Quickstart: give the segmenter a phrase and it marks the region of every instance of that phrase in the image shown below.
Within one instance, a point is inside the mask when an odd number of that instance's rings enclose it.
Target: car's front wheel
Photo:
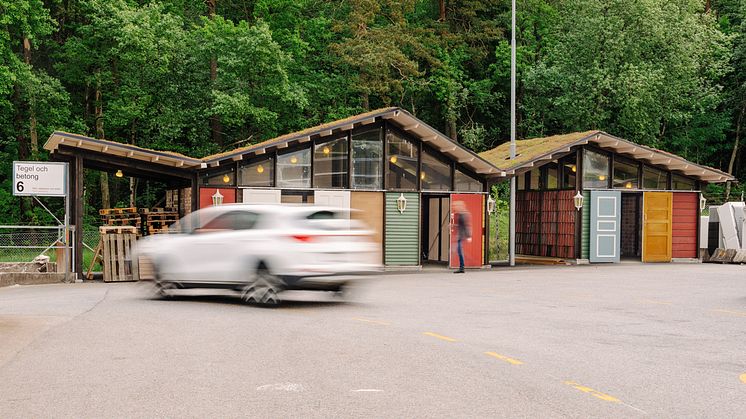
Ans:
[[[271,307],[279,305],[280,301],[279,294],[281,290],[279,278],[271,274],[267,268],[262,266],[258,268],[252,281],[244,286],[241,297],[243,301],[252,304],[257,304],[262,306]]]

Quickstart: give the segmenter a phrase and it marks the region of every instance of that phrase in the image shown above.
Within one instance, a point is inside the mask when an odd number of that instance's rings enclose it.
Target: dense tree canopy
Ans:
[[[45,158],[40,146],[53,130],[67,130],[123,142],[200,156],[246,144],[382,106],[399,105],[478,152],[509,139],[510,0],[64,0],[0,0],[0,214],[9,221],[29,220],[32,209],[12,204],[8,179],[13,159]],[[746,0],[518,0],[518,108],[519,138],[597,128],[731,172],[746,182],[743,140],[746,125]],[[125,201],[128,190],[113,183],[112,203]],[[711,190],[716,201],[742,188]],[[88,200],[101,202],[100,192],[92,191]]]

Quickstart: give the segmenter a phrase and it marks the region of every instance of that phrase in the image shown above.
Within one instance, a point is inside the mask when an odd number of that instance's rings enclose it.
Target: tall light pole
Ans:
[[[512,0],[511,27],[511,121],[510,144],[510,159],[513,160],[516,156],[516,0]],[[510,195],[509,218],[509,266],[515,266],[515,207],[516,179],[514,175],[510,180]]]

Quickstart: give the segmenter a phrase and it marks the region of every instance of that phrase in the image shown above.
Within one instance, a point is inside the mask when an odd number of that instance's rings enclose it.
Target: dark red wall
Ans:
[[[698,253],[697,250],[697,224],[699,213],[699,202],[698,193],[680,192],[673,192],[672,231],[672,258],[696,258]]]
[[[203,187],[199,189],[199,208],[203,208],[207,207],[212,206],[212,195],[219,189],[222,196],[224,196],[223,201],[224,204],[232,203],[236,203],[236,189],[225,188],[217,188]]]
[[[526,255],[543,256],[563,258],[575,258],[575,220],[577,211],[574,206],[573,197],[576,191],[517,191],[516,196],[516,253]]]

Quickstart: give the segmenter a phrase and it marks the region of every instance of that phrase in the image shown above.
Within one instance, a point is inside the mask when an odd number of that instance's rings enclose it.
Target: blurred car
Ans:
[[[139,262],[141,280],[152,280],[161,296],[167,297],[173,289],[202,288],[219,288],[239,291],[244,301],[266,305],[276,305],[280,301],[278,294],[285,290],[315,290],[341,292],[351,279],[350,275],[369,273],[379,269],[377,245],[371,241],[371,234],[359,222],[349,219],[349,210],[330,207],[239,204],[228,204],[198,210],[186,216],[171,226],[168,233],[148,236],[138,241],[134,260]]]

